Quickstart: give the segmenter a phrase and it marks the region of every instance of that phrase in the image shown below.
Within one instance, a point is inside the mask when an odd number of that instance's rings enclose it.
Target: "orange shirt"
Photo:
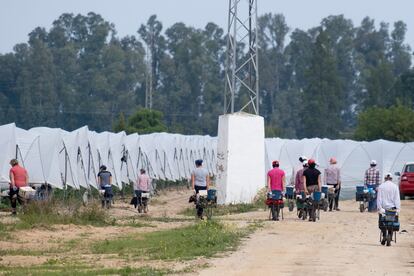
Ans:
[[[27,186],[26,179],[27,172],[26,169],[18,165],[14,165],[10,170],[10,174],[13,174],[14,178],[15,185],[19,188],[22,187]]]

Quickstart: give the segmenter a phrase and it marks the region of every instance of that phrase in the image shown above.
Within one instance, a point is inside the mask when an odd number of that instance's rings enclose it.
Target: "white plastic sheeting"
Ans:
[[[145,168],[152,178],[172,180],[189,179],[194,166],[194,159],[204,159],[204,165],[212,175],[216,173],[217,138],[208,136],[188,136],[176,134],[158,133],[144,135],[106,132],[98,133],[89,130],[86,126],[70,132],[59,129],[41,127],[28,130],[17,128],[14,123],[0,126],[0,185],[6,186],[9,180],[10,159],[17,157],[28,170],[31,183],[47,183],[57,188],[64,188],[65,184],[74,188],[87,187],[96,187],[96,176],[100,165],[105,164],[114,176],[113,183],[121,188],[123,183],[130,181],[135,182],[140,168]],[[294,170],[300,167],[298,159],[302,155],[316,159],[322,172],[327,165],[330,157],[336,157],[342,172],[344,187],[351,187],[363,181],[364,173],[371,159],[377,160],[380,173],[400,171],[405,162],[414,161],[414,143],[402,143],[379,140],[371,142],[359,142],[348,140],[309,139],[295,140],[271,138],[265,140],[266,170],[270,169],[271,160],[279,160],[282,167],[286,172],[289,181]],[[245,195],[250,198],[255,195]]]
[[[414,143],[402,143],[383,140],[378,140],[370,142],[358,142],[350,140],[334,140],[314,138],[315,139],[290,140],[275,138],[266,139],[266,161],[267,169],[270,169],[272,160],[279,160],[281,169],[285,170],[288,180],[293,180],[293,174],[301,165],[298,160],[299,156],[304,156],[315,159],[318,165],[318,169],[323,173],[325,168],[329,165],[329,159],[334,156],[338,162],[337,166],[341,169],[343,188],[350,188],[363,183],[365,170],[369,167],[370,160],[376,160],[378,168],[382,176],[389,172],[393,173],[401,170],[403,166],[406,162],[414,160]]]
[[[81,187],[88,188],[97,188],[97,174],[101,165],[106,165],[113,176],[113,184],[121,188],[127,183],[135,182],[141,168],[146,169],[152,178],[168,180],[176,180],[189,179],[194,166],[194,159],[205,159],[205,165],[211,174],[215,174],[215,155],[216,139],[209,136],[187,136],[175,134],[157,133],[144,135],[106,132],[98,133],[89,130],[87,126],[78,129],[71,132],[55,128],[38,127],[27,130],[18,128],[13,124],[0,126],[0,183],[4,187],[9,181],[9,161],[13,158],[17,158],[28,171],[30,183],[47,183],[59,189],[69,186],[77,189]]]

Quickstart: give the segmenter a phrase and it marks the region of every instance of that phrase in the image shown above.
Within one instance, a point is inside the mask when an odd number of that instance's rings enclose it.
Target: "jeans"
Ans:
[[[333,206],[334,205],[335,207],[335,209],[339,207],[339,200],[340,190],[341,190],[339,186],[339,189],[335,191],[335,196],[334,200],[330,201],[329,204],[329,209],[332,210]],[[339,184],[329,184],[327,185],[332,186],[336,189],[338,185]],[[335,206],[333,203],[335,202]]]
[[[14,213],[15,211],[17,206],[17,202],[19,202],[19,204],[22,204],[22,200],[21,199],[18,195],[19,191],[19,188],[16,187],[16,190],[13,190],[10,186],[9,193],[9,197],[11,202],[11,206],[13,210]]]

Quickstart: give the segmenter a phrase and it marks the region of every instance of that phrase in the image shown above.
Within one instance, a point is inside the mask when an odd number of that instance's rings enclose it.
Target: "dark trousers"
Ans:
[[[17,206],[17,202],[19,202],[19,204],[22,204],[22,201],[18,195],[19,191],[19,188],[16,188],[16,190],[13,190],[10,186],[9,193],[9,197],[11,202],[11,206],[13,210],[15,210]]]
[[[329,208],[331,211],[333,207],[333,203],[335,203],[335,209],[338,208],[339,208],[339,202],[340,190],[340,186],[338,190],[336,190],[336,189],[338,186],[338,184],[328,184],[329,186],[333,186],[335,189],[335,194],[334,200],[330,200],[329,203]]]
[[[142,196],[141,198],[142,193],[146,193],[149,191],[138,190],[136,190],[134,191],[137,198],[137,205],[141,205],[142,203]],[[135,208],[137,207],[136,205]]]
[[[197,197],[196,207],[197,209],[197,215],[198,217],[202,217],[203,213],[203,208],[199,202],[199,198]],[[207,190],[207,187],[203,186],[199,186],[195,185],[194,190],[195,188],[196,194],[198,194],[200,190]]]

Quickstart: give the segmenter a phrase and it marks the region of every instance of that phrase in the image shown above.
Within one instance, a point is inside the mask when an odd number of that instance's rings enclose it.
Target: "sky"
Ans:
[[[156,14],[158,18],[163,24],[165,29],[178,21],[195,27],[202,28],[209,22],[213,22],[226,29],[228,12],[228,0],[64,0],[2,0],[0,8],[0,54],[11,52],[14,45],[18,43],[27,42],[28,34],[35,28],[39,26],[49,29],[54,21],[63,13],[86,14],[91,11],[100,14],[107,20],[115,24],[119,36],[134,35],[141,24],[145,23],[151,14]],[[307,29],[317,26],[323,18],[332,15],[342,14],[347,18],[352,19],[355,26],[359,24],[366,15],[376,20],[377,25],[382,21],[390,23],[390,28],[396,20],[403,20],[407,25],[408,29],[406,42],[414,49],[414,0],[311,0],[289,0],[285,1],[271,0],[258,0],[258,15],[271,12],[284,14],[288,24],[292,30],[296,28]]]

